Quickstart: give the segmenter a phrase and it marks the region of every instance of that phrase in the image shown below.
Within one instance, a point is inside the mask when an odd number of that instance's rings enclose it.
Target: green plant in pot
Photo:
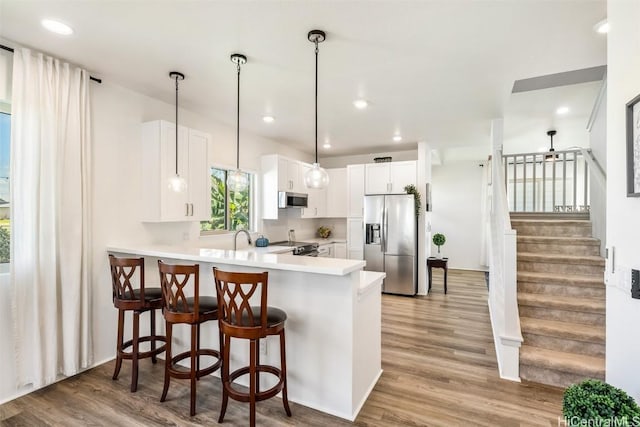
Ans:
[[[320,226],[317,230],[318,236],[322,238],[326,238],[330,237],[332,230],[330,227],[322,226]]]
[[[590,379],[568,387],[565,391],[563,398],[563,413],[567,426],[597,425],[626,426],[640,426],[640,408],[630,396],[622,390],[599,380]]]
[[[445,244],[446,240],[445,236],[444,235],[440,233],[435,233],[432,238],[433,244],[437,246],[438,248],[438,257],[440,257],[441,250],[441,246]]]

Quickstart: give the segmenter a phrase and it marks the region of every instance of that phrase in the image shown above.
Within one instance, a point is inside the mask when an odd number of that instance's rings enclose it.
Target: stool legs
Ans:
[[[112,379],[117,380],[122,364],[122,357],[124,326],[124,310],[118,310],[118,328],[117,335],[118,333],[117,344],[117,352],[116,363],[114,373]]]
[[[219,415],[218,423],[222,423],[225,415],[229,397],[228,392],[226,386],[228,384],[229,380],[230,369],[229,365],[230,357],[230,343],[231,339],[229,335],[224,336],[223,355],[223,359],[221,375],[222,385],[222,400],[220,416]],[[222,332],[220,332],[221,340],[223,336]]]
[[[155,340],[156,332],[156,326],[155,322],[156,318],[155,314],[155,310],[150,310],[150,333],[152,337],[151,342],[151,351],[155,351],[156,347],[156,338]],[[157,356],[154,354],[152,357],[152,363],[155,364],[157,363]]]
[[[196,383],[197,371],[199,363],[198,362],[199,358],[197,352],[199,332],[199,329],[197,325],[191,325],[191,343],[190,356],[191,360],[190,379],[190,384],[191,388],[190,393],[190,415],[193,416],[195,415],[196,398]]]
[[[131,388],[131,392],[135,392],[137,390],[138,374],[138,365],[139,343],[139,322],[140,312],[134,310],[133,315],[133,325],[132,348],[132,352],[131,356],[132,360],[132,373]]]
[[[165,368],[164,385],[163,390],[160,401],[164,402],[166,399],[170,381],[169,369],[172,362],[172,351],[171,347],[172,341],[172,324],[166,321],[166,341],[165,364]]]
[[[252,339],[250,342],[250,356],[249,375],[250,379],[249,394],[250,416],[250,427],[255,427],[256,398],[256,378],[257,374],[256,367],[256,351],[258,346],[256,345],[257,341]]]
[[[289,405],[287,391],[287,378],[286,365],[285,342],[285,331],[284,329],[279,333],[280,345],[281,367],[281,373],[283,377],[283,382],[282,399],[284,408],[286,413],[288,417],[291,417],[292,415]]]

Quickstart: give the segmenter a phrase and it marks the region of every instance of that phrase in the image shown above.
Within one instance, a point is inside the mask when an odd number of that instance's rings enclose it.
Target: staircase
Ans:
[[[599,254],[600,241],[591,237],[591,223],[585,219],[567,219],[561,215],[531,216],[512,214],[511,225],[517,232],[517,274],[518,302],[522,333],[524,341],[520,350],[520,377],[525,380],[557,386],[564,387],[587,378],[605,379],[605,290],[603,277],[605,261]]]

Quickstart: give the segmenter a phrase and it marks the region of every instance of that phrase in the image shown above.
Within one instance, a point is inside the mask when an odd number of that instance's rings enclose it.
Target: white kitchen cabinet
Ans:
[[[308,193],[304,185],[303,163],[296,160],[286,158],[275,154],[262,156],[261,161],[262,185],[262,219],[278,219],[278,191],[300,193]]]
[[[305,187],[304,190],[299,191],[308,194],[308,204],[307,208],[301,208],[301,218],[320,218],[325,217],[327,200],[327,189],[314,189]],[[310,170],[312,166],[305,163],[300,163],[300,173],[301,180],[304,184],[304,176],[308,170]]]
[[[357,259],[361,260],[364,259],[364,236],[363,229],[364,231],[363,218],[347,218],[347,250],[349,259]]]
[[[347,168],[338,168],[336,169],[326,169],[329,176],[329,184],[326,190],[325,213],[324,217],[329,218],[343,218],[347,217],[348,192],[347,183]]]
[[[208,220],[210,216],[210,184],[208,158],[208,147],[210,139],[208,134],[181,126],[178,127],[178,173],[186,180],[187,189],[179,194],[168,188],[168,181],[176,172],[175,124],[165,121],[151,121],[142,124],[142,162],[141,173],[143,181],[142,188],[143,213],[142,220],[148,222],[183,221],[199,221]]]
[[[358,165],[347,165],[347,217],[363,217],[363,208],[365,184],[365,167],[362,163]]]
[[[347,244],[345,243],[334,243],[334,249],[333,256],[334,258],[347,259]]]
[[[365,165],[365,194],[377,194],[400,193],[404,193],[404,187],[411,184],[416,185],[417,179],[417,165],[416,161],[402,161],[400,162],[376,163]]]

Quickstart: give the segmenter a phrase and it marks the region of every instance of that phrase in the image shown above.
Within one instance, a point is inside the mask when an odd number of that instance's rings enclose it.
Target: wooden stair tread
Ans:
[[[605,301],[601,298],[595,298],[568,296],[563,296],[518,292],[518,304],[522,305],[565,310],[604,314],[605,312]]]
[[[597,275],[563,274],[538,272],[518,271],[517,274],[517,281],[541,283],[553,283],[567,285],[571,285],[593,287],[604,287],[604,280],[603,276]]]
[[[598,239],[591,237],[579,237],[557,236],[524,235],[517,235],[517,242],[522,243],[546,243],[569,244],[575,244],[595,246],[599,246],[600,242]]]
[[[589,325],[563,321],[558,321],[535,318],[522,317],[520,320],[522,333],[526,333],[568,339],[577,341],[592,342],[603,344],[605,343],[605,329],[604,325]]]
[[[546,254],[527,252],[517,252],[517,261],[522,262],[531,262],[554,263],[574,264],[587,265],[605,266],[605,259],[600,256],[577,255],[557,254]]]
[[[577,374],[583,374],[599,378],[604,378],[605,370],[605,361],[604,357],[596,357],[579,354],[556,351],[542,348],[523,345],[520,349],[520,363],[559,371]]]

